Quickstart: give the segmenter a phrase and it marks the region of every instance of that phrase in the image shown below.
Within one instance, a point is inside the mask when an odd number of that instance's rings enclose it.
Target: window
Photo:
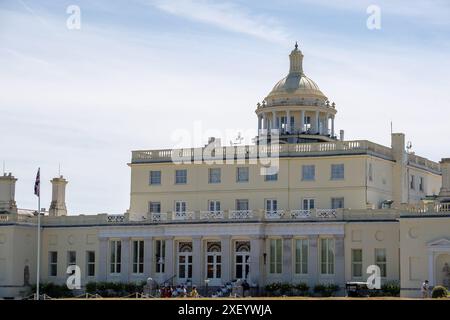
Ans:
[[[311,181],[315,180],[315,165],[303,165],[302,168],[302,180],[305,181]]]
[[[278,179],[278,173],[273,173],[275,174],[265,174],[265,181],[277,181]]]
[[[310,210],[315,208],[315,199],[310,198],[306,198],[304,199],[303,200],[303,210]]]
[[[266,199],[265,208],[267,212],[274,212],[278,210],[277,207],[277,200],[275,199]]]
[[[221,246],[220,242],[208,242],[207,245],[207,267],[206,265],[207,277],[209,279],[220,279],[221,277]]]
[[[300,274],[307,274],[308,272],[308,240],[306,239],[296,239],[295,242],[295,273]]]
[[[119,240],[114,240],[110,241],[110,273],[113,274],[119,274],[121,271],[121,241]]]
[[[333,209],[344,208],[344,198],[342,197],[338,197],[340,198],[332,198],[331,201],[331,208]]]
[[[137,240],[133,241],[133,273],[136,274],[140,274],[144,273],[144,241],[142,240]]]
[[[352,249],[351,254],[352,263],[351,266],[352,273],[352,277],[362,277],[362,249]]]
[[[282,272],[282,239],[271,239],[270,242],[270,273],[277,274],[281,274]]]
[[[159,202],[149,202],[149,212],[152,213],[161,213],[161,203]]]
[[[249,210],[249,208],[248,199],[237,199],[236,202],[236,210]]]
[[[220,201],[214,200],[209,200],[208,205],[209,211],[214,212],[220,211],[221,210]]]
[[[424,190],[424,179],[423,177],[419,177],[419,191],[423,192]]]
[[[376,248],[375,251],[375,263],[380,269],[381,277],[386,277],[387,272],[387,268],[386,249],[384,248]]]
[[[237,174],[236,181],[239,182],[248,182],[249,180],[249,168],[247,167],[238,167],[237,170]]]
[[[152,185],[160,185],[161,183],[161,171],[150,171],[150,179],[149,184]]]
[[[181,279],[185,280],[193,278],[192,277],[193,260],[192,253],[192,243],[190,242],[180,242],[178,246],[178,278]]]
[[[49,276],[57,276],[57,270],[58,256],[56,251],[52,251],[50,252],[49,253]]]
[[[250,268],[250,242],[246,241],[237,241],[235,245],[235,274],[237,279],[247,279],[249,274]]]
[[[415,188],[415,176],[413,175],[411,175],[410,182],[410,189],[414,190]]]
[[[86,254],[86,273],[88,277],[92,277],[95,276],[95,251],[87,251]]]
[[[373,170],[372,163],[369,163],[368,170],[368,177],[369,181],[371,181],[372,183],[373,179]]]
[[[340,180],[344,179],[344,164],[332,164],[331,167],[331,179],[334,180]]]
[[[156,273],[164,273],[165,265],[165,241],[163,240],[156,240],[155,243],[155,253]]]
[[[221,169],[219,168],[210,168],[209,171],[209,183],[220,183],[221,181]]]
[[[182,213],[186,212],[186,202],[184,201],[175,201],[175,213]]]
[[[334,274],[334,239],[328,238],[324,238],[320,239],[320,248],[321,252],[320,259],[321,270],[321,274],[327,275],[331,275]]]
[[[185,169],[181,169],[183,170],[176,170],[175,173],[175,184],[186,184],[187,182],[187,170]]]
[[[74,265],[76,265],[76,251],[68,251],[67,254],[67,266]]]

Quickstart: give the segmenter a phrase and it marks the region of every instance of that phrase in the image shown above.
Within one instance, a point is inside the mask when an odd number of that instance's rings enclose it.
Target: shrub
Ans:
[[[265,288],[267,292],[272,293],[273,293],[278,290],[280,290],[281,286],[281,283],[277,282],[273,282],[275,283],[271,283],[267,285],[266,286]]]
[[[285,294],[291,293],[292,287],[292,285],[288,283],[281,283],[280,286],[280,293],[283,295],[287,295]]]
[[[313,288],[314,293],[322,297],[327,297],[334,296],[337,291],[339,290],[339,286],[334,284],[318,284]]]
[[[293,286],[293,288],[299,291],[300,293],[300,295],[305,295],[307,294],[309,290],[309,286],[305,283],[298,283]]]
[[[384,283],[381,287],[382,295],[387,296],[391,296],[396,297],[400,296],[400,287],[398,283],[399,282],[392,281],[390,282],[388,282]]]
[[[448,292],[446,288],[442,286],[435,286],[432,291],[432,298],[446,298],[448,296]]]
[[[47,282],[49,283],[41,283],[39,287],[40,291],[40,294],[45,294],[52,298],[58,298],[73,297],[73,293],[65,284],[63,285],[58,285],[51,282]],[[36,285],[32,285],[32,291],[36,293]]]

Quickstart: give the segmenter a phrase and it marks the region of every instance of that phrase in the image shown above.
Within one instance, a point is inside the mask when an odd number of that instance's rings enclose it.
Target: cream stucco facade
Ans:
[[[406,151],[404,133],[393,133],[390,147],[364,140],[346,141],[342,131],[338,138],[335,132],[336,107],[303,71],[303,55],[296,45],[290,56],[290,71],[256,108],[259,132],[255,145],[226,147],[212,138],[204,148],[185,149],[143,150],[133,151],[130,163],[131,177],[130,207],[124,215],[68,215],[65,200],[66,180],[62,177],[52,179],[52,200],[49,211],[42,216],[40,282],[66,283],[66,267],[71,264],[80,266],[83,285],[91,281],[115,281],[126,282],[143,281],[150,277],[161,283],[184,283],[188,281],[201,287],[207,278],[210,286],[220,286],[235,279],[247,279],[256,289],[273,282],[307,283],[311,286],[321,283],[334,283],[343,288],[346,281],[364,281],[368,276],[366,270],[369,265],[379,265],[382,272],[382,282],[399,281],[404,296],[418,296],[421,282],[428,278],[432,285],[448,284],[443,269],[450,259],[450,159],[437,163]],[[36,283],[36,215],[32,211],[18,209],[15,200],[15,185],[17,181],[11,174],[0,177],[0,297],[14,297],[26,294],[30,284]],[[277,174],[266,175],[265,159],[277,164]]]

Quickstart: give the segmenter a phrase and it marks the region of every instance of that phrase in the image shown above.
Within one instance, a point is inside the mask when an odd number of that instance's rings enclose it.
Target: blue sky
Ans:
[[[197,146],[204,143],[211,130],[241,132],[256,130],[255,106],[288,71],[288,53],[297,39],[305,56],[304,71],[337,106],[336,129],[345,129],[346,139],[365,139],[390,146],[390,120],[395,131],[404,132],[416,153],[436,161],[449,156],[450,76],[450,2],[443,0],[416,1],[314,0],[280,1],[135,0],[130,1],[57,1],[2,0],[0,4],[0,159],[17,178],[16,199],[20,208],[34,208],[37,203],[32,191],[36,169],[40,165],[42,173],[42,207],[48,207],[51,199],[50,179],[58,174],[59,163],[68,180],[67,205],[70,213],[123,213],[129,206],[129,163],[132,149],[170,148],[174,143],[172,133],[178,129],[192,130],[199,122],[205,131],[203,139],[192,143]],[[370,30],[366,27],[367,7],[373,3],[381,8],[381,30]],[[81,10],[81,30],[69,30],[66,26],[68,5],[78,5]]]

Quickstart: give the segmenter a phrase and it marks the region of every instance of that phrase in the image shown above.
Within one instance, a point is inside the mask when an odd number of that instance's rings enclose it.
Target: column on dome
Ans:
[[[325,130],[325,134],[329,134],[329,124],[330,114],[328,113],[326,113]]]
[[[266,113],[262,113],[262,127],[263,129],[267,129],[267,120]]]
[[[319,122],[319,111],[316,111],[315,113],[314,126],[314,130],[315,128],[314,133],[320,132],[319,131],[319,127],[320,129]]]
[[[286,131],[290,133],[291,132],[290,119],[291,115],[290,117],[290,110],[287,110],[286,113]]]
[[[262,128],[262,117],[259,113],[258,118],[258,133]]]
[[[331,118],[331,135],[333,136],[335,135],[334,130],[334,117],[335,119],[334,114]]]
[[[305,124],[305,111],[303,110],[301,110],[300,121],[300,131],[302,132],[306,130],[304,130]]]
[[[272,111],[272,125],[271,129],[276,129],[278,128],[276,118],[276,111]]]

